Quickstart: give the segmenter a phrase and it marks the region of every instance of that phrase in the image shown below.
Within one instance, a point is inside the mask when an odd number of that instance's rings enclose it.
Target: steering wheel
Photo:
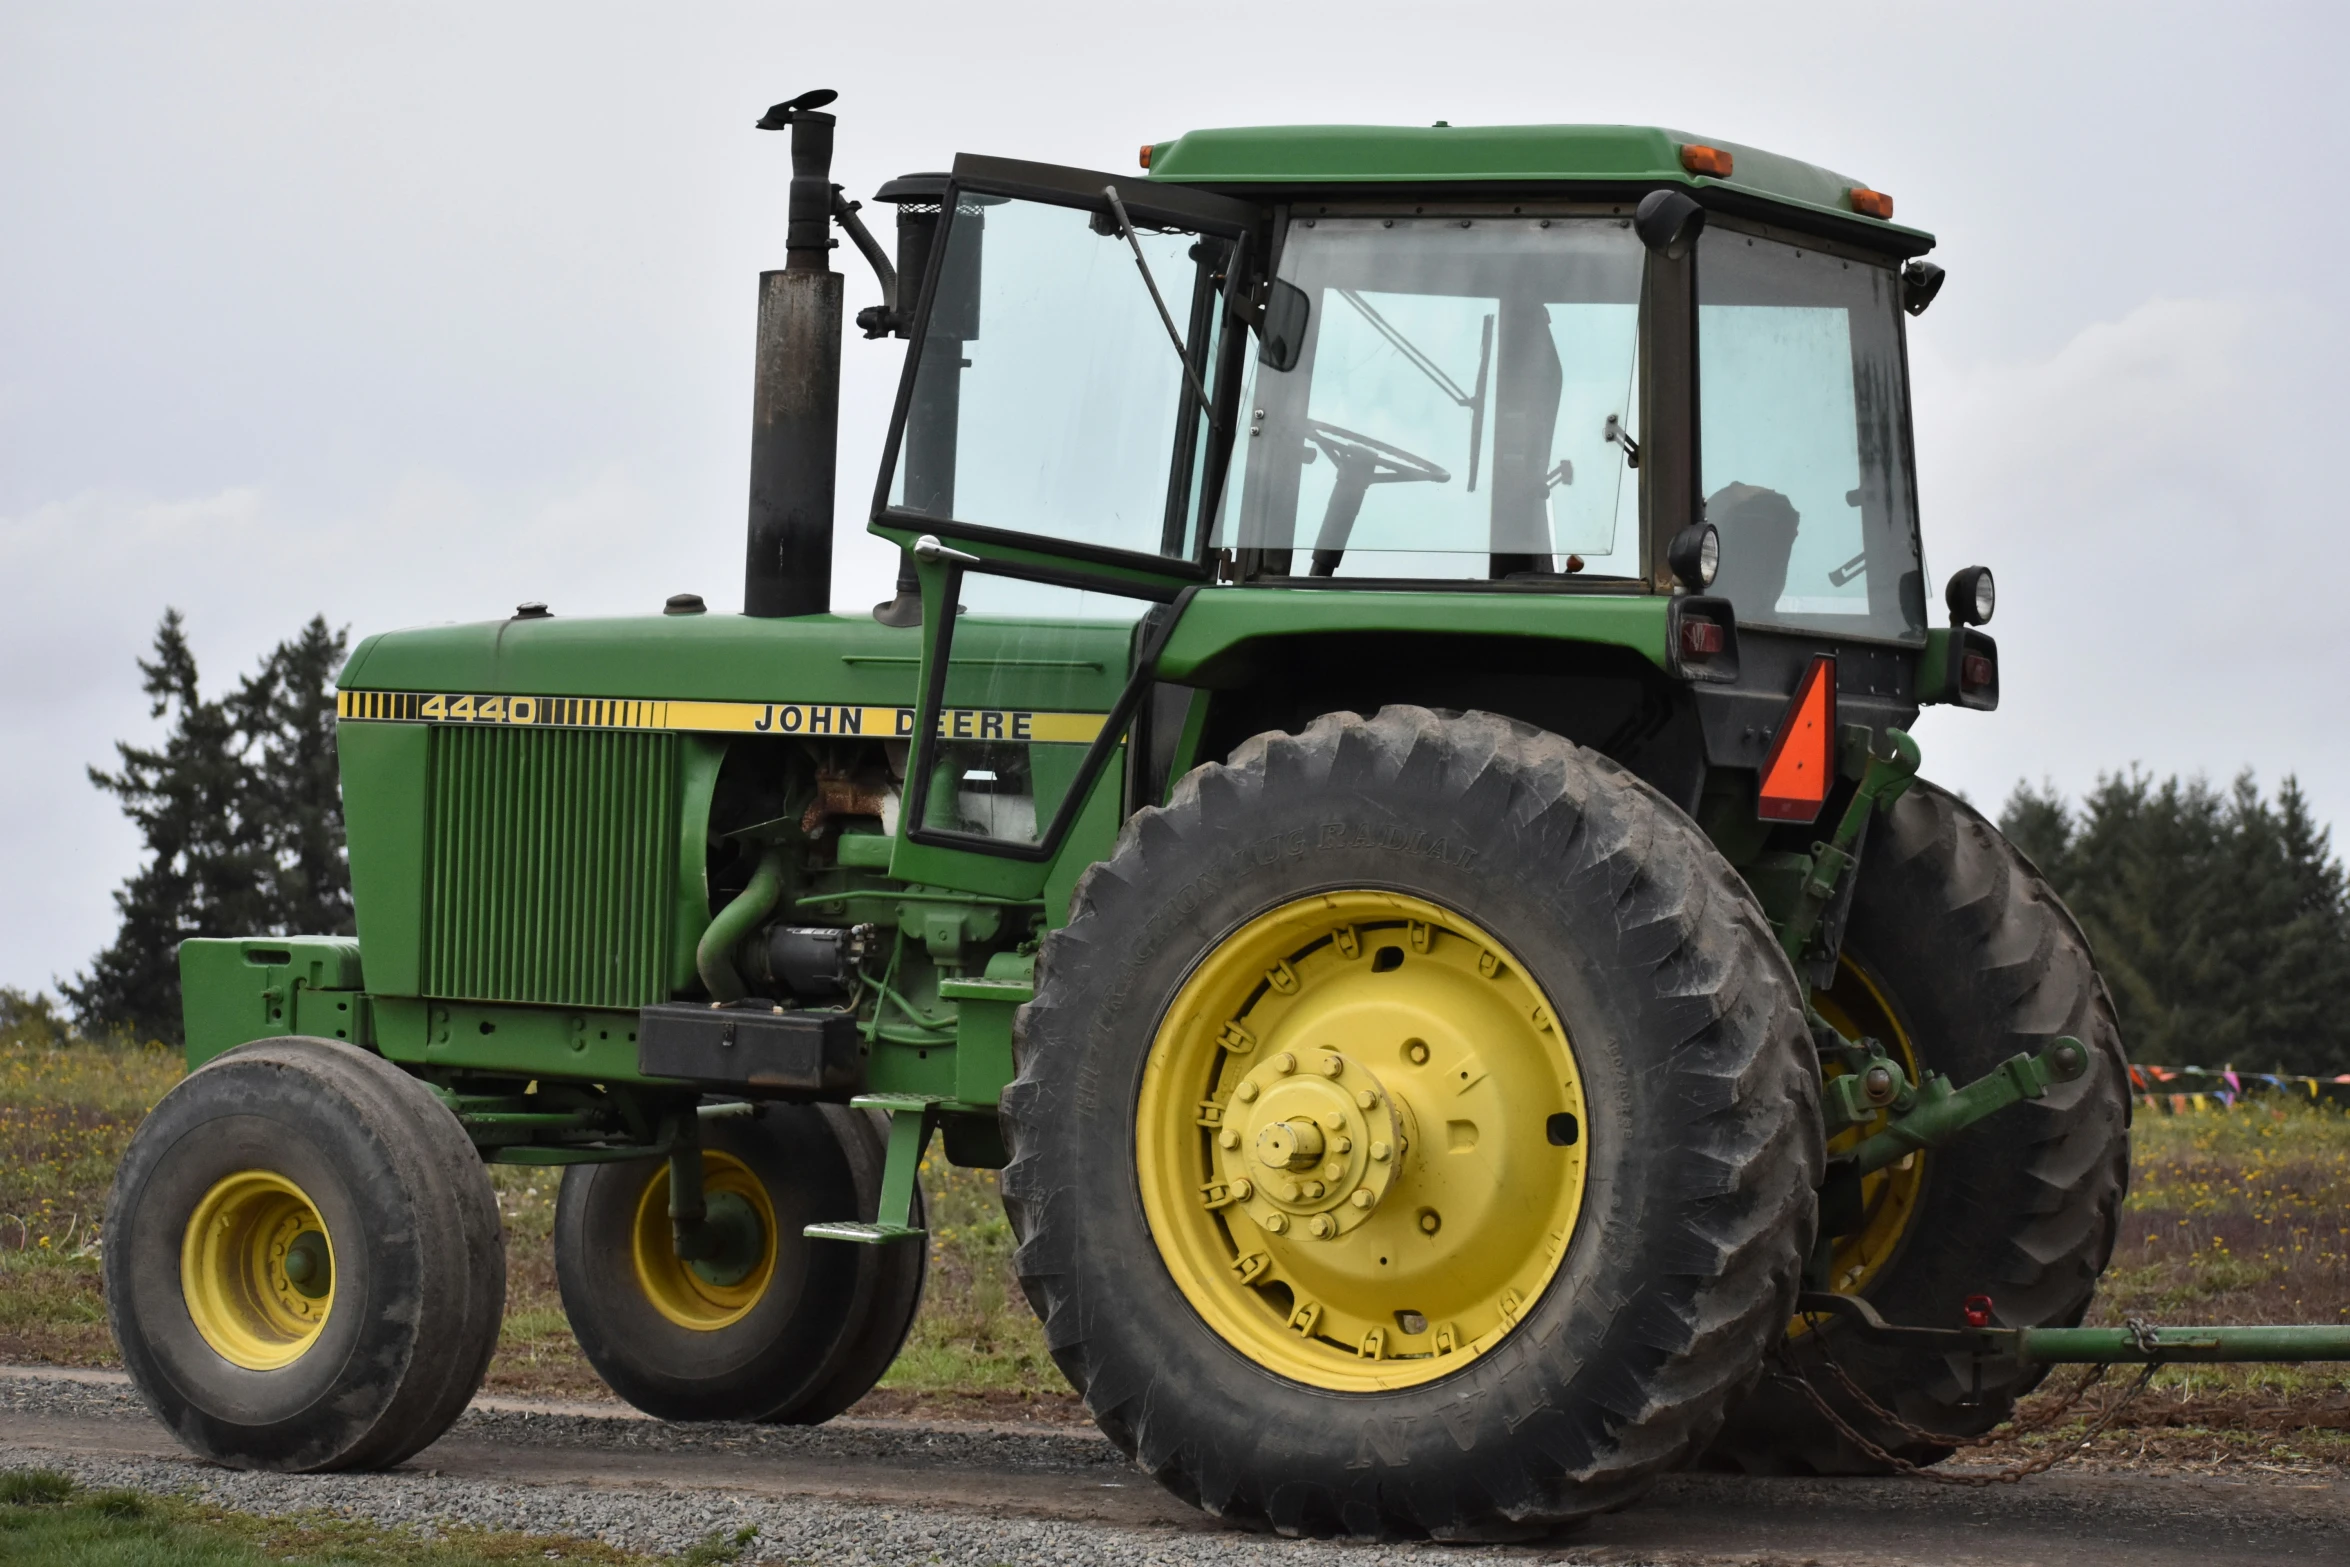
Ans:
[[[1448,483],[1451,476],[1447,469],[1402,448],[1323,421],[1308,419],[1303,423],[1308,439],[1329,458],[1338,473],[1315,542],[1310,575],[1325,578],[1335,573],[1369,488],[1378,484],[1416,482]]]
[[[1303,423],[1308,438],[1343,472],[1351,467],[1364,466],[1372,470],[1367,483],[1418,482],[1450,482],[1450,471],[1405,449],[1323,421],[1308,419]]]

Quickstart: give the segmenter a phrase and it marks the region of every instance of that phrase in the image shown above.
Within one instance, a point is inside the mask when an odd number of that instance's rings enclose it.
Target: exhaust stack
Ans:
[[[845,279],[829,267],[833,190],[830,173],[836,117],[821,111],[838,93],[821,88],[770,108],[757,125],[762,130],[790,129],[792,162],[785,269],[760,273],[744,609],[748,616],[773,617],[822,613],[829,609]]]

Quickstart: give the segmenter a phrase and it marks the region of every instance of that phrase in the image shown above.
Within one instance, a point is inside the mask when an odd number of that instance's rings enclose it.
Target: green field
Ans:
[[[2134,1181],[2117,1250],[2091,1321],[2324,1322],[2350,1320],[2350,1118],[2338,1112],[2256,1101],[2231,1113],[2138,1116],[2133,1134]],[[180,1075],[176,1056],[144,1048],[0,1041],[0,1363],[102,1366],[118,1363],[105,1324],[97,1256],[98,1228],[113,1164],[141,1115]],[[1011,1239],[989,1172],[956,1170],[934,1159],[924,1172],[933,1225],[930,1287],[910,1345],[863,1411],[1081,1418],[1011,1272]],[[2350,1465],[2350,1367],[2192,1367],[2163,1372],[2108,1445],[2154,1457]],[[502,1393],[581,1398],[605,1396],[564,1326],[550,1252],[557,1173],[499,1166],[494,1172],[510,1241],[510,1309],[489,1385]]]

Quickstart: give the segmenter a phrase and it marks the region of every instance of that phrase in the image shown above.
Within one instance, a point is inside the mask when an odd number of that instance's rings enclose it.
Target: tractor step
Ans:
[[[875,1222],[823,1221],[807,1225],[802,1232],[807,1238],[879,1245],[924,1238],[927,1230],[910,1222],[919,1165],[936,1124],[938,1107],[945,1100],[931,1095],[864,1094],[851,1100],[853,1108],[884,1111],[890,1116],[891,1128]]]

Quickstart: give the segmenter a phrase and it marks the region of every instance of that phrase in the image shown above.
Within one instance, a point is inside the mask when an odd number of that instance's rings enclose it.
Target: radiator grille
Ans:
[[[628,1008],[666,999],[675,872],[678,771],[674,734],[450,727],[433,730],[425,959],[425,993],[450,998]]]

